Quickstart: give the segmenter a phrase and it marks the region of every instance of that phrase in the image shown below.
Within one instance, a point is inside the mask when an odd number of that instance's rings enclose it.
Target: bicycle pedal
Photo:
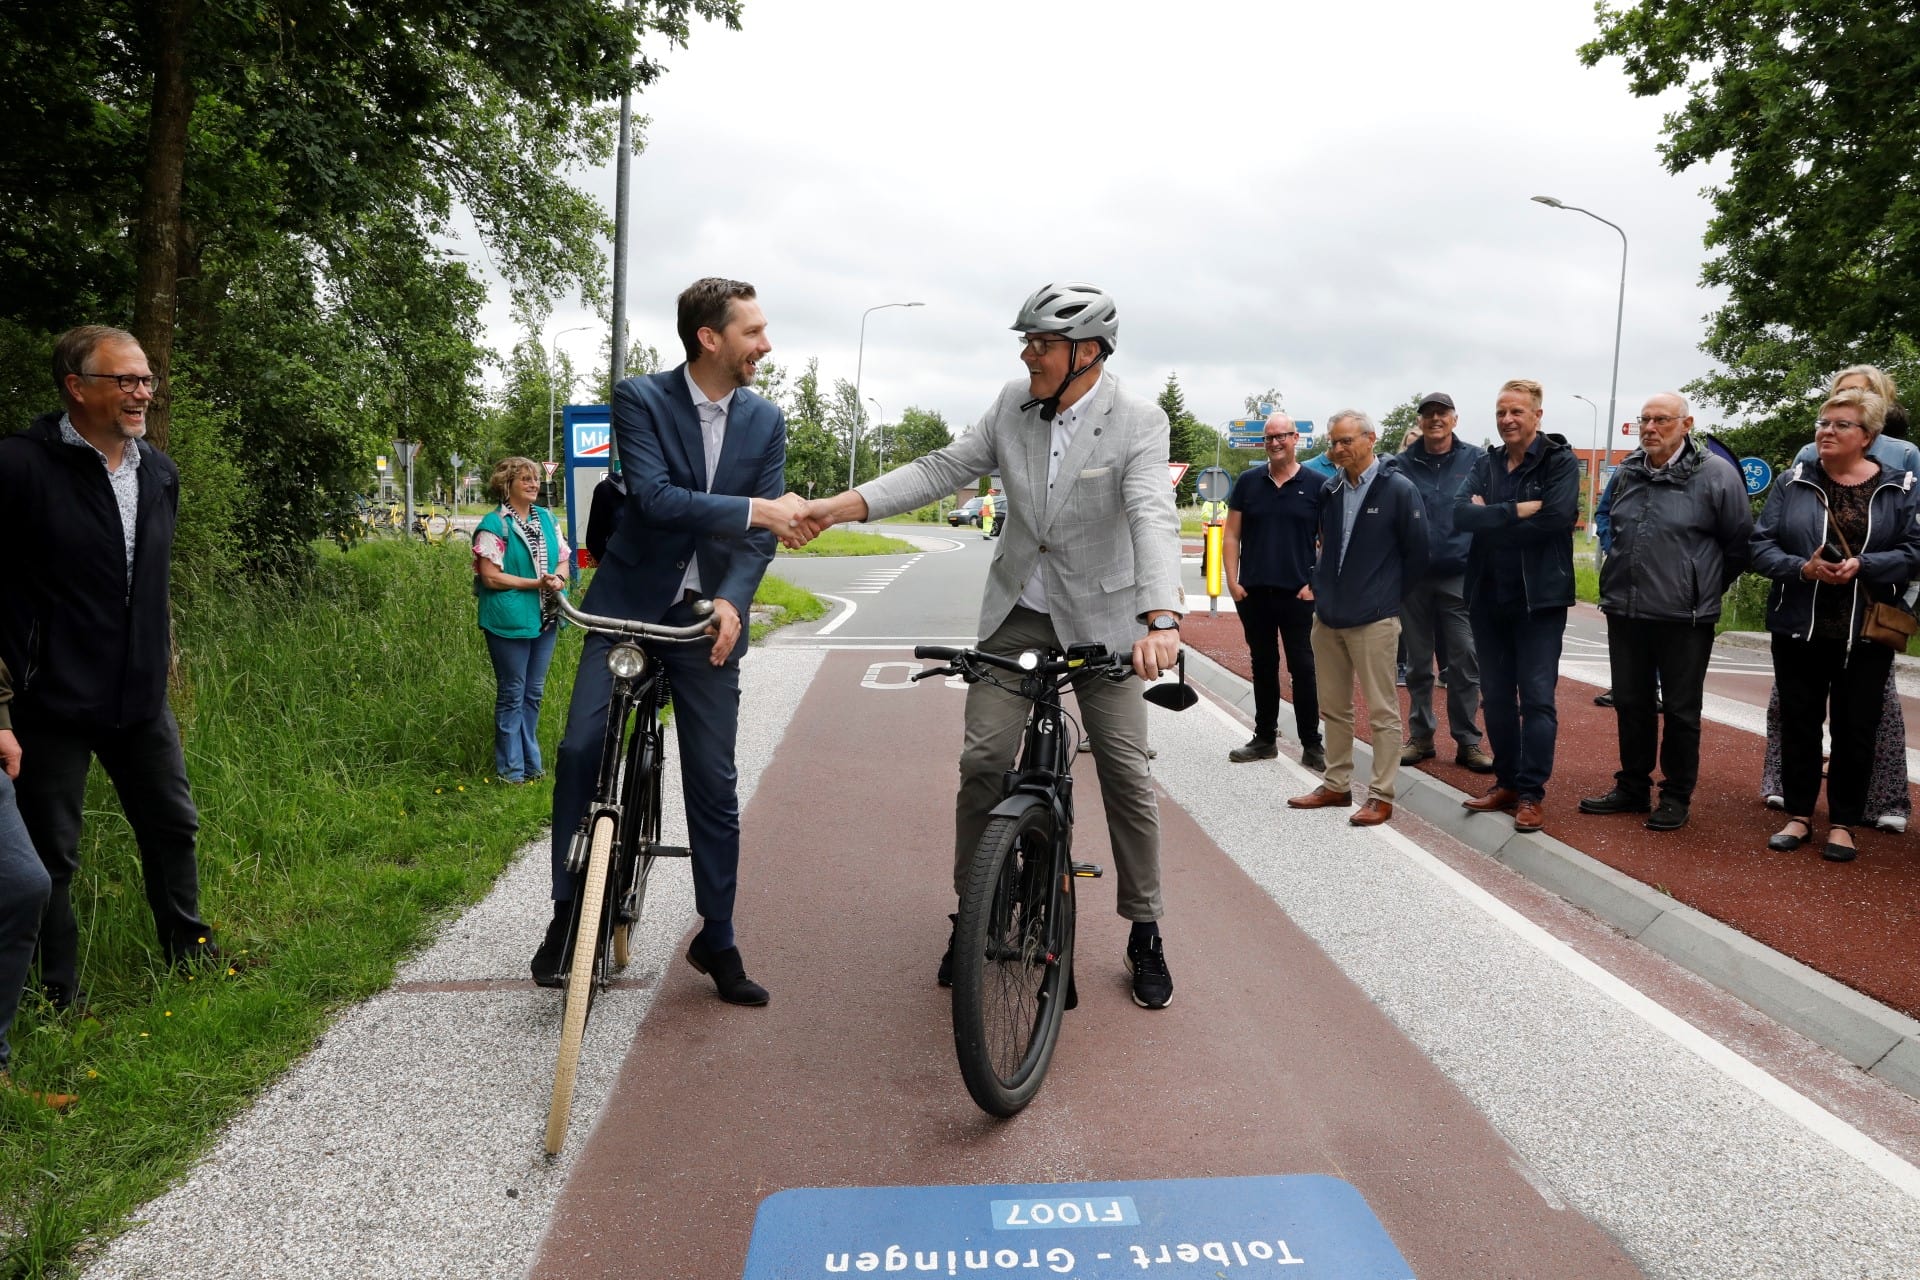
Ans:
[[[1078,878],[1090,878],[1097,879],[1103,877],[1103,868],[1097,864],[1076,862],[1072,864],[1072,874]]]
[[[678,846],[656,843],[650,847],[651,856],[658,858],[691,858],[691,849],[684,846]]]

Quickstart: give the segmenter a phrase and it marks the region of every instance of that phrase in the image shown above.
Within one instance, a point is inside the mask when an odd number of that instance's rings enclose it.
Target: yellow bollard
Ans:
[[[1223,551],[1224,523],[1208,523],[1204,530],[1204,549],[1203,560],[1206,588],[1209,597],[1216,599],[1223,593]]]

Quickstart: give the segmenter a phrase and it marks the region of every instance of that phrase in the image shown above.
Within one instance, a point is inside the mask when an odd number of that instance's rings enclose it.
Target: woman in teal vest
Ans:
[[[503,781],[522,784],[544,774],[538,739],[540,706],[557,633],[556,593],[565,589],[569,551],[550,512],[534,504],[540,488],[540,467],[528,458],[514,456],[496,464],[488,486],[501,505],[481,519],[473,540],[479,625],[485,636],[497,681],[494,770]]]

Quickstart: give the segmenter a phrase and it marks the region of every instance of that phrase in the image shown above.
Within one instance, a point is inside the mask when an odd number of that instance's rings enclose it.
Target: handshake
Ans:
[[[792,491],[778,499],[753,499],[752,526],[772,531],[786,547],[795,548],[804,546],[832,525],[846,519],[857,519],[864,515],[864,501],[851,492],[828,499],[809,500]]]

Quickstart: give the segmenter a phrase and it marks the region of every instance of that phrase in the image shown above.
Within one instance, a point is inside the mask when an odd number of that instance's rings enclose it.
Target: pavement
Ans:
[[[1811,848],[1793,856],[1765,852],[1764,841],[1783,821],[1759,796],[1766,687],[1757,685],[1758,706],[1711,694],[1702,730],[1701,771],[1688,828],[1671,834],[1647,831],[1637,815],[1598,817],[1578,813],[1577,798],[1609,791],[1618,762],[1613,712],[1592,705],[1602,687],[1562,676],[1558,688],[1559,744],[1542,833],[1517,833],[1507,818],[1465,812],[1460,801],[1483,792],[1492,780],[1451,764],[1451,749],[1413,769],[1401,769],[1397,805],[1513,869],[1907,1093],[1920,1096],[1920,987],[1920,863],[1913,834],[1860,833],[1861,856],[1850,864],[1825,864]],[[1202,658],[1189,660],[1189,676],[1251,719],[1253,708],[1245,646],[1236,616],[1200,611],[1183,620],[1183,638]],[[1355,777],[1364,781],[1372,758],[1361,717]],[[1764,638],[1736,636],[1722,645],[1751,652]],[[1292,736],[1291,705],[1280,715],[1283,736]]]

